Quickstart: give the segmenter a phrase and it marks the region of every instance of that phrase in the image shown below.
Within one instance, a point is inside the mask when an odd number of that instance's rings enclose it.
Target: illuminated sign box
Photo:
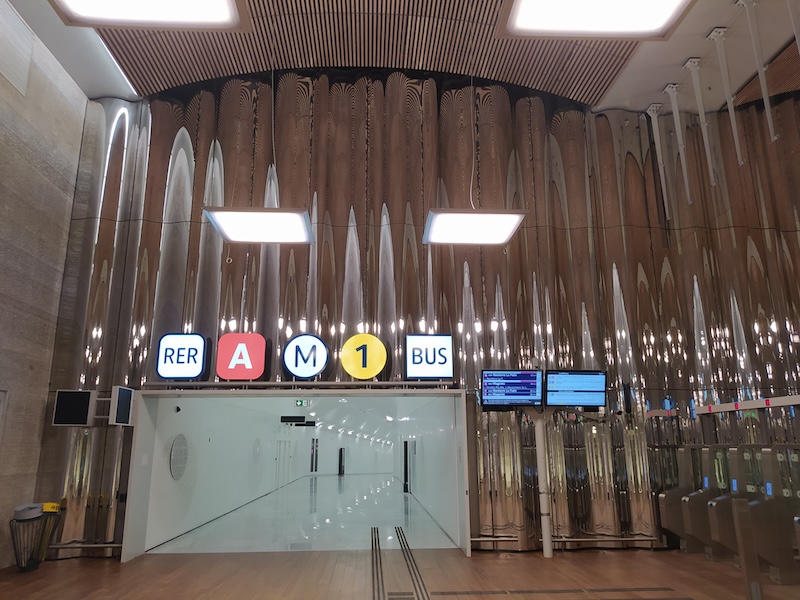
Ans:
[[[252,381],[260,378],[266,369],[266,340],[262,335],[255,333],[228,333],[219,338],[216,355],[216,374],[220,379],[230,381]],[[406,336],[405,359],[405,377],[411,380],[453,380],[454,374],[453,339],[446,334],[410,334]],[[206,339],[198,334],[166,334],[160,340],[158,350],[157,374],[164,380],[188,380],[200,378],[205,371],[208,348]],[[386,368],[389,356],[385,342],[371,334],[362,333],[353,336],[344,343],[338,357],[345,372],[356,379],[365,380],[379,376]],[[280,354],[287,373],[298,379],[312,379],[322,373],[329,364],[330,353],[323,340],[311,334],[301,334],[290,340]]]
[[[224,335],[219,339],[217,353],[217,375],[222,379],[233,381],[251,381],[259,378],[265,372],[266,340],[262,335],[255,333],[229,333]]]
[[[411,379],[452,379],[454,374],[453,344],[451,335],[441,334],[426,335],[422,334],[408,334],[406,338],[405,356],[406,378]]]
[[[543,389],[542,370],[482,370],[481,404],[485,407],[531,406],[543,406]]]
[[[302,334],[289,341],[283,353],[283,359],[286,370],[295,377],[301,379],[310,379],[321,373],[327,365],[329,353],[325,343],[318,337],[308,334]]]
[[[546,404],[550,407],[585,408],[597,408],[605,406],[606,398],[606,373],[601,371],[584,371],[550,370],[546,372]]]
[[[193,379],[199,377],[204,372],[206,345],[205,339],[200,334],[167,334],[162,337],[159,343],[157,374],[163,379]]]

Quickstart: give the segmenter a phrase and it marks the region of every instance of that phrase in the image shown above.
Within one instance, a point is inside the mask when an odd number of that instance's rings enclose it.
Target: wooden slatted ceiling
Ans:
[[[526,39],[501,38],[494,35],[503,0],[249,0],[253,28],[246,32],[172,31],[137,29],[102,29],[98,31],[139,93],[146,96],[178,86],[216,78],[285,69],[322,68],[379,68],[444,72],[489,79],[541,90],[590,105],[598,103],[637,47],[634,41],[604,40]]]
[[[770,96],[775,96],[800,90],[800,58],[797,45],[793,39],[789,45],[770,61],[766,71],[767,85]],[[758,77],[754,76],[736,95],[734,105],[739,106],[756,101],[762,102],[762,93]]]

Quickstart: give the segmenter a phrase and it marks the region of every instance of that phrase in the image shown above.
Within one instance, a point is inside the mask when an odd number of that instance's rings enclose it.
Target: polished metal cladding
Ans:
[[[201,85],[187,101],[159,99],[137,105],[108,102],[102,184],[89,201],[89,222],[77,218],[72,228],[85,231],[68,256],[83,274],[77,312],[60,324],[59,340],[81,356],[81,364],[58,371],[59,386],[107,389],[114,384],[139,385],[157,380],[153,358],[161,334],[194,331],[215,342],[223,333],[256,331],[268,338],[266,381],[286,380],[280,353],[294,335],[313,332],[331,348],[331,361],[318,381],[349,380],[337,357],[343,342],[356,332],[372,332],[388,344],[391,361],[380,379],[403,380],[403,337],[408,333],[449,333],[454,336],[455,380],[470,391],[478,389],[482,368],[566,368],[607,370],[609,385],[607,410],[591,416],[556,413],[547,423],[554,537],[558,538],[653,536],[658,524],[653,494],[677,486],[677,446],[705,439],[704,421],[687,416],[715,403],[797,393],[800,374],[800,223],[796,203],[800,134],[796,99],[784,98],[775,106],[781,137],[768,148],[762,146],[763,113],[752,105],[736,113],[746,135],[745,165],[738,164],[727,119],[709,115],[718,183],[710,186],[698,118],[684,116],[689,195],[668,119],[660,119],[667,182],[660,185],[651,123],[637,114],[615,110],[597,115],[555,98],[498,85],[469,86],[445,76],[418,80],[401,73],[370,77],[339,72],[315,77],[293,73]],[[481,536],[517,536],[503,547],[522,549],[537,546],[534,433],[522,413],[480,413],[477,423]],[[315,238],[313,246],[225,244],[202,216],[203,206],[297,208],[310,212]],[[525,209],[523,226],[505,247],[423,245],[420,240],[429,208]],[[718,428],[719,441],[798,442],[800,429],[793,412],[776,407],[762,420],[735,415]],[[119,454],[117,437],[95,438],[71,440],[72,462]],[[108,494],[119,469],[105,465],[102,477],[66,487]],[[644,415],[667,399],[681,411],[665,428],[653,426]]]

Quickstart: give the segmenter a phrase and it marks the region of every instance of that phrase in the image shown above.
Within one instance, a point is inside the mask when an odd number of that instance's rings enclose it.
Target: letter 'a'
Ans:
[[[252,364],[246,344],[240,341],[235,349],[230,362],[228,368],[232,369],[237,366],[242,365],[248,369],[252,369]]]

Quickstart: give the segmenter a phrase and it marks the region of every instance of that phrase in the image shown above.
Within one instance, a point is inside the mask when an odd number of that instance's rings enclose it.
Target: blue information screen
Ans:
[[[606,392],[606,373],[599,371],[548,371],[546,377],[546,391],[547,405],[557,407],[600,407],[605,406]]]
[[[482,380],[482,405],[487,406],[507,406],[516,405],[541,406],[543,397],[542,384],[542,372],[537,370],[524,371],[514,370],[484,370]]]

